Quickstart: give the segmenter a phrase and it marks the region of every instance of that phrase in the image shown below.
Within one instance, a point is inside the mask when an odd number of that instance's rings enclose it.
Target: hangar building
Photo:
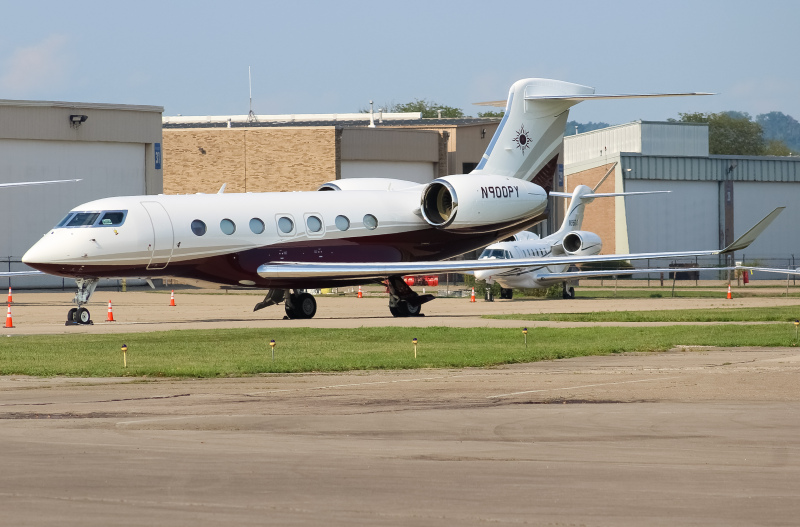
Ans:
[[[736,253],[735,259],[779,267],[800,266],[800,162],[798,157],[722,156],[708,154],[708,126],[704,124],[638,121],[566,137],[564,141],[566,189],[571,192],[579,183],[594,187],[610,168],[611,173],[599,188],[599,192],[670,190],[670,194],[597,200],[586,208],[583,228],[601,235],[604,254],[721,248],[734,240],[777,206],[787,207],[769,228],[743,253]],[[704,265],[716,265],[717,261],[706,261]]]
[[[88,103],[0,100],[0,179],[1,183],[46,180],[81,179],[81,182],[6,188],[0,189],[0,269],[7,271],[29,270],[19,261],[24,252],[61,219],[67,211],[84,202],[114,195],[158,194],[162,192],[162,107]],[[60,277],[37,276],[13,278],[10,282],[14,287],[74,287],[74,282],[65,283]]]

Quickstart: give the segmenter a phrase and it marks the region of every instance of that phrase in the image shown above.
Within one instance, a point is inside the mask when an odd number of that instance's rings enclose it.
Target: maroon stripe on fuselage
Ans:
[[[85,277],[108,278],[173,276],[238,286],[242,281],[255,282],[255,287],[298,288],[311,288],[332,287],[363,283],[364,279],[330,281],[311,277],[307,279],[263,279],[257,273],[258,266],[271,262],[374,262],[433,261],[447,259],[488,245],[547,219],[545,214],[520,222],[509,222],[494,225],[492,230],[480,229],[427,229],[380,235],[333,239],[306,239],[275,244],[239,252],[187,261],[169,263],[165,269],[152,270],[142,266],[94,265],[68,266],[57,264],[28,264],[36,269],[49,274],[68,277]]]

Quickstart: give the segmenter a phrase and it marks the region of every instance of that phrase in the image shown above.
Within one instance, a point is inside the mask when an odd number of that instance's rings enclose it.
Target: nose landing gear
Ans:
[[[89,311],[82,305],[87,304],[97,285],[100,279],[86,279],[80,278],[76,280],[78,290],[73,300],[78,307],[69,310],[65,325],[88,325],[93,324]]]

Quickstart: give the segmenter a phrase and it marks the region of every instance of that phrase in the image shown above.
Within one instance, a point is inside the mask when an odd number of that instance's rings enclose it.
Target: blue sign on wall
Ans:
[[[162,164],[161,143],[154,143],[154,147],[155,169],[160,171]]]

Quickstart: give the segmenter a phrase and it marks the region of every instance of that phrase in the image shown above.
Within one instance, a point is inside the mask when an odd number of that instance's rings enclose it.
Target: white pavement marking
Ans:
[[[487,398],[498,398],[526,394],[553,391],[578,389],[603,386],[645,382],[650,382],[674,379],[680,378],[676,376],[674,377],[643,379],[628,381],[612,382],[568,387],[544,389],[524,391],[510,393],[504,394],[487,396]]]

